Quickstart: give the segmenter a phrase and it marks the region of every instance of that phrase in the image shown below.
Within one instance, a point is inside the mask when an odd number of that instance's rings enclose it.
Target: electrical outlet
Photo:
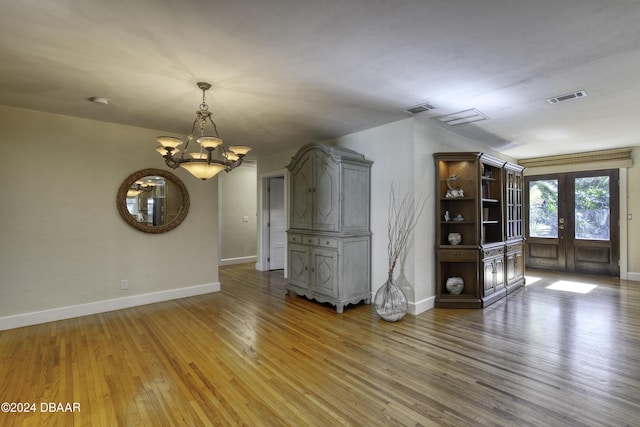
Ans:
[[[628,220],[632,220],[632,214],[628,214]]]
[[[128,279],[124,279],[122,280],[121,281],[121,290],[127,290],[129,287],[128,283]]]
[[[244,223],[248,223],[249,221],[249,217],[247,216],[243,216],[243,221]]]

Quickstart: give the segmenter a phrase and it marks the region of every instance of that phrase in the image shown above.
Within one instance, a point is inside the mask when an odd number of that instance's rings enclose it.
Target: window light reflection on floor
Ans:
[[[525,286],[528,286],[533,284],[542,279],[538,277],[528,276],[526,276],[525,281]]]
[[[546,289],[556,290],[563,291],[585,294],[597,287],[597,285],[587,283],[575,282],[570,281],[560,280],[546,287]]]

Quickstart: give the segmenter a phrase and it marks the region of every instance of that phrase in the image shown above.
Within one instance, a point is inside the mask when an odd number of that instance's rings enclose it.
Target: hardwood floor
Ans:
[[[638,425],[640,414],[640,283],[528,271],[529,285],[485,310],[436,309],[392,324],[379,320],[371,305],[350,306],[340,315],[331,307],[294,296],[286,296],[281,275],[257,272],[251,264],[220,268],[222,292],[0,332],[0,401],[36,404],[35,413],[0,413],[0,425],[95,425],[230,425],[269,426],[340,425],[367,426],[387,425],[608,426]],[[597,286],[585,294],[546,288],[559,279]],[[51,412],[47,403],[75,403],[79,404],[80,412]]]

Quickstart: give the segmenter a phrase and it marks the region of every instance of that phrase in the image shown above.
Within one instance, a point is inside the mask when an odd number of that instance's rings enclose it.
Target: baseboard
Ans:
[[[230,265],[240,264],[252,262],[256,262],[257,258],[257,256],[253,255],[255,256],[250,256],[233,258],[221,259],[219,262],[219,266],[223,266]]]
[[[177,299],[220,291],[220,282],[207,284],[150,293],[99,301],[83,304],[63,307],[46,310],[3,317],[0,317],[0,331],[21,327],[78,317],[160,302]]]
[[[435,306],[435,296],[424,299],[418,302],[408,304],[408,313],[414,315],[418,315],[426,311],[433,309]]]
[[[433,309],[435,306],[435,296],[428,298],[418,302],[408,302],[408,306],[407,313],[414,315],[418,315],[426,311]],[[375,293],[372,292],[371,297],[371,303],[374,304],[375,298]]]
[[[261,264],[263,263],[258,263],[258,261],[255,265],[255,269],[258,271],[266,271],[267,269],[266,265]]]
[[[627,275],[626,280],[635,281],[640,281],[640,273],[631,272],[627,272]]]

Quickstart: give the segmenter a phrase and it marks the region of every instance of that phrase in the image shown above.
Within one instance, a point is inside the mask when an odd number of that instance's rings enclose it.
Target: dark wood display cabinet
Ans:
[[[505,251],[505,268],[507,292],[509,293],[519,288],[525,284],[524,263],[524,240],[523,203],[524,199],[523,188],[524,176],[523,178],[524,167],[507,162],[504,167],[505,187],[505,235],[506,244]]]
[[[436,213],[437,217],[436,240],[437,274],[436,307],[467,308],[480,308],[488,306],[524,284],[522,204],[522,167],[484,153],[474,152],[468,153],[434,153],[437,174],[436,195]]]

